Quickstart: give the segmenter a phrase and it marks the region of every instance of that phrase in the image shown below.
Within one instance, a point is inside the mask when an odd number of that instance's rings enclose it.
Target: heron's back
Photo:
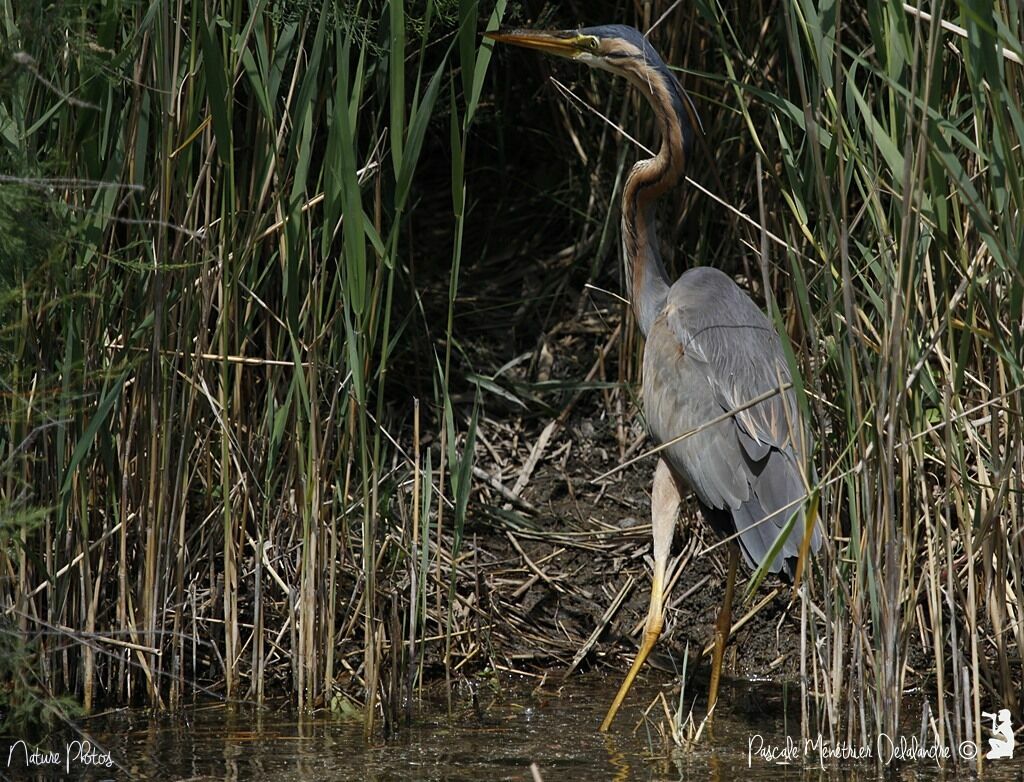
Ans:
[[[648,426],[653,437],[663,444],[692,431],[662,453],[675,473],[694,490],[710,523],[724,535],[737,531],[746,562],[754,568],[765,559],[792,513],[800,514],[792,532],[770,564],[772,572],[788,568],[786,559],[797,556],[802,538],[806,484],[800,472],[811,448],[791,388],[750,406],[748,402],[790,383],[790,376],[778,334],[766,316],[726,274],[707,266],[690,269],[670,288],[664,305],[648,334],[644,357],[643,397]],[[819,549],[822,535],[816,525],[811,542],[812,551]]]

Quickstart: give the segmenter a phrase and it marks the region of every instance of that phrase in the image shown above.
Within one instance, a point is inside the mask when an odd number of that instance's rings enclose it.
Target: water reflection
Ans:
[[[180,715],[149,716],[142,712],[120,712],[86,721],[86,733],[118,763],[114,769],[71,766],[72,778],[197,779],[351,780],[531,780],[530,764],[535,762],[544,780],[591,779],[638,780],[864,780],[868,779],[937,780],[958,779],[957,768],[942,769],[927,761],[895,763],[880,775],[873,763],[835,762],[820,770],[816,757],[800,757],[783,766],[754,755],[748,766],[748,748],[752,735],[784,747],[787,733],[798,731],[798,713],[777,686],[733,682],[711,735],[685,750],[665,740],[659,730],[665,719],[664,707],[656,706],[645,721],[642,707],[654,701],[660,689],[650,684],[636,688],[610,735],[596,731],[618,682],[598,676],[575,676],[562,688],[531,689],[529,683],[509,681],[489,690],[482,686],[476,706],[469,697],[457,702],[449,717],[446,699],[426,700],[415,713],[413,724],[391,741],[364,740],[361,724],[324,717],[301,719],[289,711],[255,710],[212,704],[195,707]],[[986,780],[1024,780],[1024,762],[1009,760],[986,765]],[[5,772],[23,778],[54,778],[65,769],[39,766],[27,770],[16,753]],[[65,739],[44,742],[42,746],[63,752]]]

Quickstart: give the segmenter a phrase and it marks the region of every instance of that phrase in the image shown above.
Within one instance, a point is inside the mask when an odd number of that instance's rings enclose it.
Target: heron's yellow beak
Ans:
[[[523,47],[542,51],[547,54],[570,58],[575,58],[588,51],[592,51],[596,39],[591,36],[585,36],[572,32],[525,30],[501,30],[485,32],[484,36],[498,42],[507,43]]]

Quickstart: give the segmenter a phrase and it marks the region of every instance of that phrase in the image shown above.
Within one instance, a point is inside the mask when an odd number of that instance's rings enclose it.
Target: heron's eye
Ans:
[[[589,51],[597,53],[600,47],[600,41],[595,37],[590,37],[587,41],[587,47]]]

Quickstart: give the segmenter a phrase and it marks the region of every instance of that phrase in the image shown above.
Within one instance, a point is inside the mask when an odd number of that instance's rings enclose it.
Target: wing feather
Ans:
[[[690,485],[706,509],[730,513],[733,527],[740,532],[741,549],[751,567],[761,563],[794,510],[802,515],[806,491],[801,469],[809,450],[810,439],[802,426],[792,388],[749,406],[749,401],[792,382],[779,337],[769,320],[729,277],[715,269],[700,267],[686,272],[668,292],[665,306],[650,330],[644,356],[644,403],[650,431],[663,444],[687,432],[695,432],[666,449],[666,458],[677,474]],[[770,565],[773,572],[786,568],[786,559],[797,555],[800,538],[794,534]],[[812,549],[820,547],[820,529],[815,528]],[[742,407],[739,412],[714,424],[708,423]]]

